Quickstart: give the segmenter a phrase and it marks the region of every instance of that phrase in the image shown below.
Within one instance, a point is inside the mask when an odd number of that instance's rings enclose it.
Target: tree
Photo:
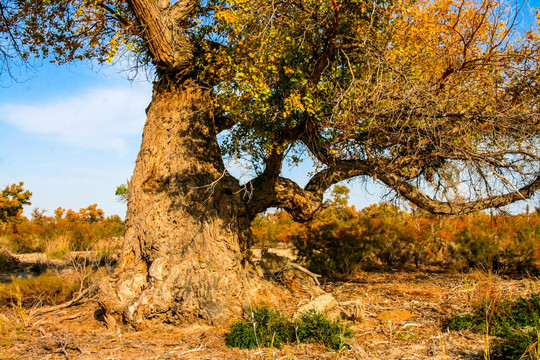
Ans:
[[[83,222],[90,223],[96,223],[104,220],[105,218],[103,209],[97,208],[97,204],[92,204],[85,208],[81,208],[79,211],[79,217]]]
[[[23,211],[23,205],[31,205],[30,199],[32,194],[29,190],[24,190],[22,181],[17,184],[12,184],[7,186],[1,191],[0,202],[0,223],[4,223],[4,227],[9,222],[14,222],[21,218],[21,215]]]
[[[127,198],[128,190],[127,184],[122,184],[116,187],[115,196],[117,196],[117,200],[123,203],[125,203],[127,202]]]
[[[219,323],[258,289],[269,287],[250,270],[244,254],[252,242],[249,226],[257,214],[270,207],[281,207],[297,221],[308,221],[321,207],[325,191],[338,182],[356,177],[372,177],[421,208],[440,214],[463,213],[507,204],[533,195],[540,187],[538,143],[538,29],[518,32],[518,9],[507,8],[495,0],[402,1],[354,0],[217,0],[199,1],[127,0],[18,1],[1,0],[2,7],[16,10],[2,31],[23,40],[22,57],[43,56],[61,63],[81,59],[96,59],[104,63],[127,52],[155,69],[156,79],[135,171],[129,184],[126,232],[118,274],[103,283],[100,302],[107,314],[118,315],[135,326],[144,326],[148,319],[180,321],[196,317]],[[304,188],[280,174],[284,163],[296,164],[308,155],[317,163],[314,174]],[[246,161],[252,178],[242,184],[229,174],[222,158],[227,157]],[[452,202],[456,192],[464,189],[467,200]],[[220,145],[217,135],[225,137]]]

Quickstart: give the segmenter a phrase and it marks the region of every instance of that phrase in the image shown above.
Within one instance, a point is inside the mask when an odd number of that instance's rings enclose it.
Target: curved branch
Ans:
[[[340,161],[333,164],[327,168],[318,172],[318,173],[313,176],[306,186],[304,190],[322,195],[329,188],[333,185],[356,176],[369,175],[371,167],[371,162],[367,161],[360,161],[351,160],[347,161]]]
[[[257,177],[253,182],[253,195],[248,202],[248,207],[253,218],[259,213],[270,207],[279,207],[287,211],[295,221],[304,222],[311,220],[315,214],[323,206],[323,196],[326,190],[338,182],[354,177],[369,174],[371,167],[367,161],[342,161],[318,172],[309,182],[304,189],[290,179],[279,177],[279,173],[281,166],[282,158],[271,154],[267,162],[267,167],[264,173]]]
[[[523,187],[516,191],[501,195],[497,195],[469,202],[460,203],[444,202],[433,199],[412,185],[398,177],[397,175],[389,173],[380,173],[377,177],[400,195],[423,209],[435,214],[448,215],[454,215],[465,214],[489,208],[505,206],[517,201],[531,198],[540,188],[540,175],[531,183]]]
[[[270,207],[278,207],[283,209],[288,212],[295,221],[304,222],[311,220],[315,214],[322,206],[323,195],[304,190],[300,186],[290,179],[279,177],[272,180],[268,177],[262,177],[260,176],[253,181],[253,195],[247,202],[247,206],[250,218],[254,218],[259,213],[264,211]]]

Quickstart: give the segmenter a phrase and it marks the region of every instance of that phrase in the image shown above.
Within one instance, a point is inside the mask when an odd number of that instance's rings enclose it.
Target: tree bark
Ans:
[[[103,281],[100,302],[107,315],[117,315],[136,327],[144,327],[148,319],[172,322],[192,321],[197,317],[216,324],[242,308],[260,288],[270,289],[245,260],[244,254],[251,242],[250,223],[238,181],[225,172],[216,137],[213,119],[210,91],[201,87],[193,79],[175,84],[175,79],[166,76],[154,85],[153,100],[149,107],[140,151],[129,189],[125,236],[118,275]]]

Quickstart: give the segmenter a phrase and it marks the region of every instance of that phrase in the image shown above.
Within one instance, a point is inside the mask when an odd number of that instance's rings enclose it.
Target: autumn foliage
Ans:
[[[330,276],[349,276],[360,270],[383,267],[398,268],[407,267],[460,270],[476,269],[511,274],[536,274],[540,272],[540,213],[510,215],[479,212],[461,216],[437,216],[418,210],[406,211],[388,203],[375,204],[360,210],[343,203],[338,205],[334,202],[317,216],[312,222],[305,224],[294,223],[284,211],[259,216],[252,226],[256,241],[261,246],[275,246],[278,241],[295,247],[298,256],[308,264],[312,270]]]
[[[7,186],[1,191],[0,198],[0,223],[17,222],[15,221],[21,220],[21,215],[23,210],[23,206],[31,204],[30,199],[33,193],[23,188],[23,182],[19,182],[18,184],[12,184]]]
[[[356,176],[367,175],[377,179],[423,209],[440,214],[460,214],[502,205],[501,199],[517,201],[527,196],[530,187],[514,192],[526,184],[538,184],[537,112],[538,106],[537,70],[539,42],[537,15],[520,13],[518,4],[496,0],[394,1],[237,1],[221,0],[226,5],[216,13],[215,31],[225,38],[228,46],[205,52],[219,65],[207,70],[222,81],[217,85],[217,99],[224,112],[238,121],[231,133],[234,138],[223,147],[234,156],[242,150],[268,167],[267,154],[296,162],[308,153],[317,164],[326,167],[325,185]],[[317,175],[306,189],[311,189],[322,183]],[[466,197],[464,202],[452,202],[457,192]],[[504,197],[490,197],[505,192],[514,194]],[[482,194],[488,198],[476,201]]]
[[[121,218],[116,215],[105,217],[104,211],[94,204],[76,211],[59,207],[54,212],[53,216],[46,216],[44,210],[34,209],[30,220],[23,216],[17,225],[6,227],[0,234],[0,238],[10,251],[19,253],[34,252],[47,252],[53,245],[57,252],[89,250],[97,243],[115,237],[123,236],[124,224]],[[61,242],[61,249],[57,248]]]

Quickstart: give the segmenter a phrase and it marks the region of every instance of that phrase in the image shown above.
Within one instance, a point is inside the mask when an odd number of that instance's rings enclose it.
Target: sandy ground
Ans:
[[[228,327],[213,327],[202,323],[179,326],[162,325],[142,332],[125,329],[109,330],[96,316],[97,304],[90,298],[79,305],[31,318],[17,315],[15,309],[3,309],[0,315],[0,359],[217,359],[440,359],[483,359],[486,351],[486,337],[468,332],[447,332],[441,325],[450,314],[465,311],[485,297],[494,298],[524,294],[533,289],[538,290],[540,280],[511,280],[479,273],[466,275],[400,271],[396,272],[368,272],[360,274],[354,281],[323,284],[325,291],[331,293],[340,301],[359,299],[363,302],[364,320],[354,324],[355,337],[349,343],[348,347],[339,353],[330,351],[319,345],[310,344],[285,346],[281,349],[266,349],[240,350],[227,347],[223,339]],[[301,303],[310,299],[291,299],[283,303],[280,310],[289,315]]]

